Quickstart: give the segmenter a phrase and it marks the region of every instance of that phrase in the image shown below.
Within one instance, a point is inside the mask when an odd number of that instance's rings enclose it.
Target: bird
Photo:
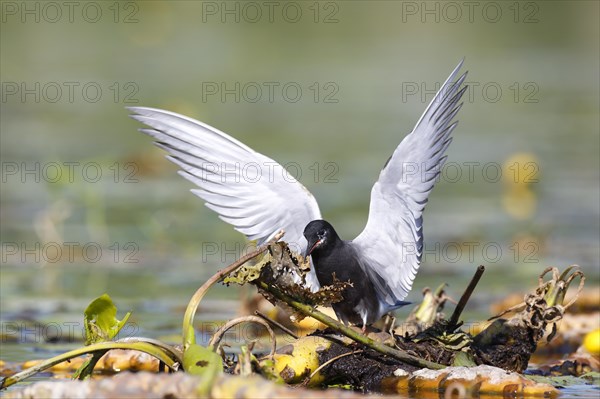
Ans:
[[[156,145],[168,153],[167,158],[182,168],[177,172],[196,185],[192,192],[205,201],[205,205],[250,240],[256,240],[258,245],[268,242],[281,230],[285,231],[285,240],[293,251],[309,257],[311,268],[305,278],[295,280],[314,292],[336,280],[350,282],[343,294],[343,299],[332,306],[339,320],[347,324],[362,325],[363,330],[386,314],[409,303],[404,300],[410,291],[421,262],[423,247],[423,212],[429,196],[447,158],[446,151],[452,140],[452,134],[458,123],[455,117],[462,107],[461,99],[468,86],[464,83],[468,72],[458,75],[465,59],[458,63],[424,111],[411,132],[405,136],[384,165],[371,191],[368,221],[362,232],[354,240],[342,240],[330,223],[323,220],[316,198],[278,163],[223,132],[200,121],[166,110],[144,107],[128,107],[132,118],[148,126],[138,130],[154,138]]]

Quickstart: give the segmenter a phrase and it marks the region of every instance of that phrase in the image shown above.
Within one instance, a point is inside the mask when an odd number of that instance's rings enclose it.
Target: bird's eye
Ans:
[[[317,232],[318,236],[324,236],[325,234],[325,230],[321,230]]]

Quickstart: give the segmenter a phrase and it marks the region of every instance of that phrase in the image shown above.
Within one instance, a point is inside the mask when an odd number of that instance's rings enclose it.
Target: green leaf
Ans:
[[[468,367],[472,367],[476,366],[476,364],[472,355],[466,352],[460,351],[456,353],[456,354],[453,361],[452,366],[460,367],[461,366]]]
[[[208,394],[212,386],[215,379],[223,373],[223,363],[221,357],[210,348],[207,348],[196,344],[192,344],[184,351],[183,362],[184,370],[188,373],[194,375],[203,376],[202,381],[198,389],[199,394],[204,395]]]
[[[223,365],[221,357],[211,349],[195,344],[193,344],[184,352],[183,361],[184,370],[188,373],[195,375],[207,375],[207,376],[220,374],[223,369]]]
[[[91,302],[86,309],[84,313],[84,323],[86,335],[86,340],[85,345],[112,340],[126,323],[131,313],[128,312],[121,321],[116,318],[117,309],[112,300],[106,293]]]

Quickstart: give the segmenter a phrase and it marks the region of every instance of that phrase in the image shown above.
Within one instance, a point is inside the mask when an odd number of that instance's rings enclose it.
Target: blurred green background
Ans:
[[[600,252],[599,133],[599,4],[593,1],[512,2],[392,2],[388,1],[206,2],[174,1],[106,2],[2,2],[1,34],[1,228],[2,254],[0,293],[3,327],[12,320],[80,321],[80,313],[89,300],[107,291],[123,310],[131,309],[146,335],[178,331],[184,305],[195,290],[211,273],[235,260],[245,249],[245,239],[189,193],[190,185],[137,128],[124,106],[156,106],[185,114],[219,128],[284,165],[316,196],[324,215],[345,239],[355,237],[366,223],[370,189],[386,159],[412,127],[443,80],[464,56],[470,86],[449,153],[449,162],[425,212],[425,257],[408,300],[419,301],[421,288],[450,281],[449,294],[458,298],[479,263],[488,268],[469,310],[474,317],[488,314],[488,302],[533,287],[536,276],[547,266],[581,265],[591,285],[598,285]],[[239,289],[219,287],[212,292],[200,320],[220,319],[235,312]]]

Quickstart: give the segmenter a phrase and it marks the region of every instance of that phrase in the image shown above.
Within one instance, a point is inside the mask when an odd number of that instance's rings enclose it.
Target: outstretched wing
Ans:
[[[282,228],[285,232],[284,239],[292,249],[301,254],[307,245],[302,231],[310,221],[321,218],[318,204],[311,193],[279,164],[224,133],[208,125],[188,117],[164,110],[142,107],[130,107],[131,117],[150,127],[139,130],[157,140],[155,144],[169,153],[167,158],[182,168],[178,173],[195,184],[198,188],[191,191],[204,200],[207,207],[218,213],[219,217],[251,240],[257,240],[259,245],[268,241]],[[312,267],[307,283],[312,287],[318,288],[318,283]]]
[[[423,246],[422,213],[435,182],[446,159],[444,154],[452,139],[451,134],[457,124],[453,120],[463,104],[459,102],[467,86],[461,87],[466,76],[466,72],[456,80],[458,72],[462,65],[461,61],[442,86],[419,120],[411,133],[404,138],[382,170],[378,180],[372,188],[368,222],[364,230],[353,242],[364,261],[363,267],[374,282],[381,299],[392,309],[404,299],[410,290],[421,260]]]

